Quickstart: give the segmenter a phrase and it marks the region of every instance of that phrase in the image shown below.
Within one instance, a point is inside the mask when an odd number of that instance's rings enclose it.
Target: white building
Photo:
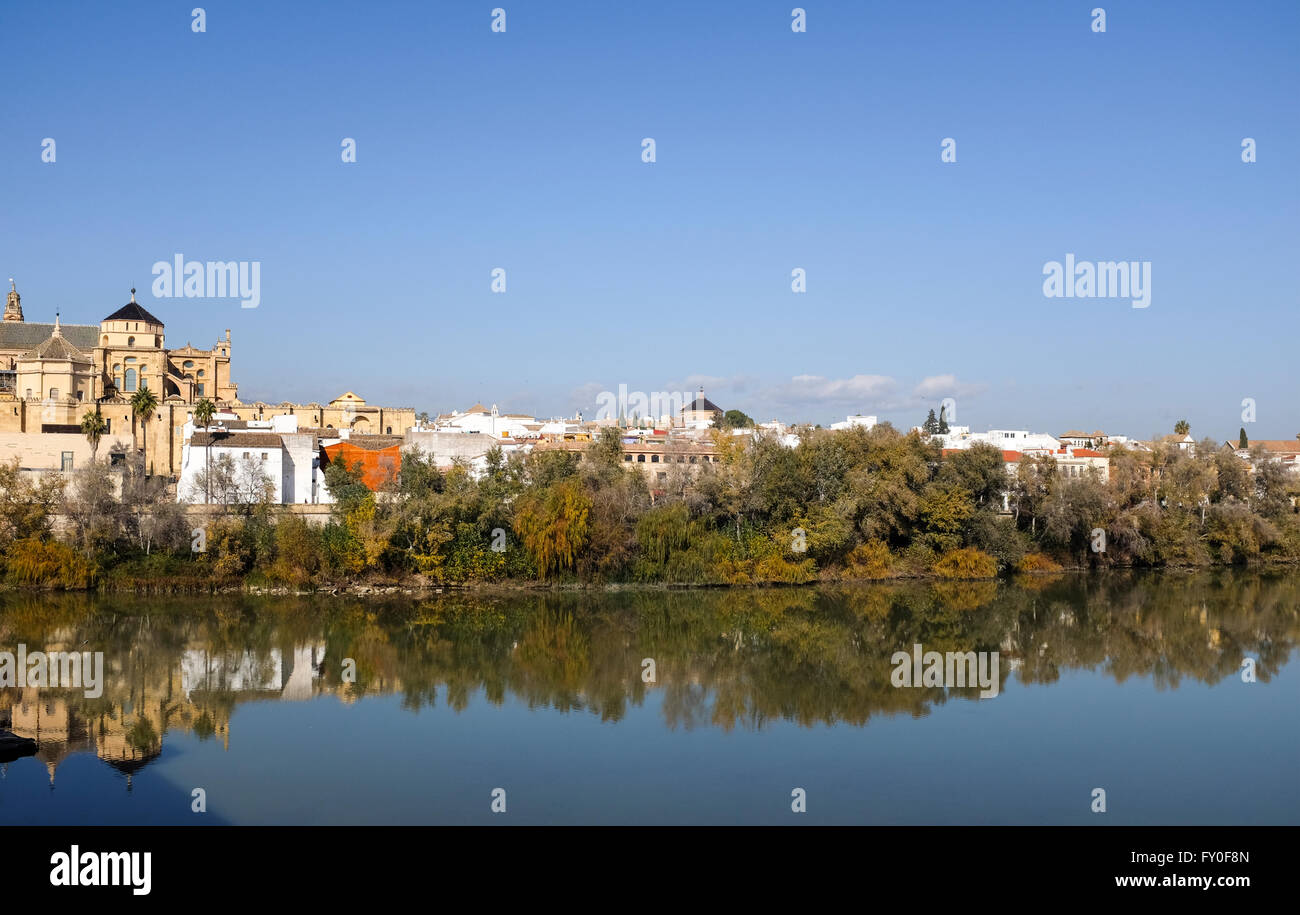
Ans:
[[[847,416],[845,421],[833,423],[830,427],[833,430],[841,430],[855,428],[863,428],[869,430],[877,424],[877,417],[873,415],[871,416],[856,414]]]
[[[188,649],[183,652],[180,665],[181,688],[187,698],[194,692],[277,692],[284,700],[304,700],[313,697],[325,656],[325,642],[296,645],[289,653],[275,646],[264,655],[252,652],[210,652],[204,649]]]
[[[496,404],[488,408],[477,402],[465,411],[439,415],[435,423],[436,431],[486,435],[493,438],[538,438],[544,425],[534,417],[524,414],[501,414]]]
[[[235,485],[241,496],[233,501],[256,501],[261,490],[260,479],[270,480],[272,502],[283,504],[286,455],[281,435],[272,432],[258,431],[219,431],[214,427],[212,431],[202,430],[195,432],[183,443],[181,469],[177,490],[178,502],[203,503],[211,496],[212,501],[223,501],[218,494],[208,492],[203,482],[205,472],[218,467],[223,458],[229,458],[235,469]]]
[[[230,414],[218,414],[210,427],[196,429],[191,415],[183,429],[182,457],[177,493],[179,502],[202,503],[209,495],[201,484],[203,473],[226,456],[234,463],[237,484],[247,499],[257,493],[257,472],[270,481],[273,502],[280,504],[310,504],[331,502],[320,466],[319,455],[320,440],[313,433],[298,433],[298,416],[277,415],[261,420],[242,421]]]
[[[500,439],[487,434],[450,431],[439,429],[409,429],[405,437],[405,446],[431,460],[439,468],[448,469],[458,461],[468,464],[473,475],[479,475],[486,467],[486,455],[494,447],[501,449],[503,455],[530,450],[533,439]]]
[[[930,440],[937,440],[944,450],[969,448],[977,442],[987,444],[1004,451],[1046,450],[1057,451],[1062,447],[1061,442],[1049,434],[1031,432],[1027,430],[991,430],[980,433],[971,433],[968,427],[951,427],[947,435],[932,435]]]

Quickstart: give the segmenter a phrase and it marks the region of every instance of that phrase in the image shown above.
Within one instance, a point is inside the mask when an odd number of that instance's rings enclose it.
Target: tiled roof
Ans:
[[[70,343],[62,336],[56,336],[52,335],[22,358],[27,359],[35,359],[89,363],[91,359]]]
[[[283,444],[279,433],[259,432],[210,433],[201,431],[194,433],[191,439],[191,444],[198,447],[205,447],[210,443],[216,447],[241,448],[282,448]]]
[[[0,322],[0,350],[21,350],[26,353],[36,347],[51,336],[54,327],[53,323],[21,322]],[[97,347],[100,329],[98,325],[76,325],[62,324],[60,328],[64,338],[73,346],[81,352],[88,352]]]
[[[721,408],[705,397],[701,396],[697,396],[692,402],[683,408],[683,412],[698,411],[722,412]]]
[[[1273,453],[1287,454],[1300,453],[1300,440],[1293,439],[1285,440],[1265,440],[1261,439],[1257,440],[1252,439],[1248,441],[1251,447],[1258,445]]]
[[[132,301],[122,307],[104,319],[106,321],[142,321],[162,326],[163,322],[136,302]]]

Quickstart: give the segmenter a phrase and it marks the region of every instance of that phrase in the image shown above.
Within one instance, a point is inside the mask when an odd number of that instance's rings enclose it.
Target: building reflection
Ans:
[[[164,735],[170,732],[189,733],[201,739],[216,739],[229,750],[231,712],[239,702],[269,699],[300,702],[316,695],[325,644],[312,643],[286,650],[274,648],[266,652],[214,652],[205,648],[186,648],[174,665],[126,665],[126,670],[114,668],[106,656],[104,692],[100,699],[88,700],[76,690],[28,686],[0,691],[0,727],[37,742],[36,758],[47,768],[51,790],[56,786],[58,768],[70,755],[91,753],[123,775],[129,791],[135,774],[161,755]],[[48,651],[72,650],[70,641],[45,643]]]

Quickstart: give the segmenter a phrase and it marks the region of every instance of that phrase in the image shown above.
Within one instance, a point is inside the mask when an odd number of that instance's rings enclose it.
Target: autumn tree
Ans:
[[[579,481],[565,478],[541,491],[530,490],[518,502],[514,522],[514,530],[532,557],[540,575],[548,578],[573,569],[580,554],[588,542],[591,501]]]

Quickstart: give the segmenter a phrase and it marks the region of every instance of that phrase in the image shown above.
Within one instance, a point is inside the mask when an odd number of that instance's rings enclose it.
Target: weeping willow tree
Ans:
[[[579,555],[587,544],[590,531],[589,518],[592,503],[581,484],[574,480],[565,480],[549,487],[541,493],[529,492],[518,503],[513,526],[516,533],[533,558],[541,577],[551,577],[573,569]]]

